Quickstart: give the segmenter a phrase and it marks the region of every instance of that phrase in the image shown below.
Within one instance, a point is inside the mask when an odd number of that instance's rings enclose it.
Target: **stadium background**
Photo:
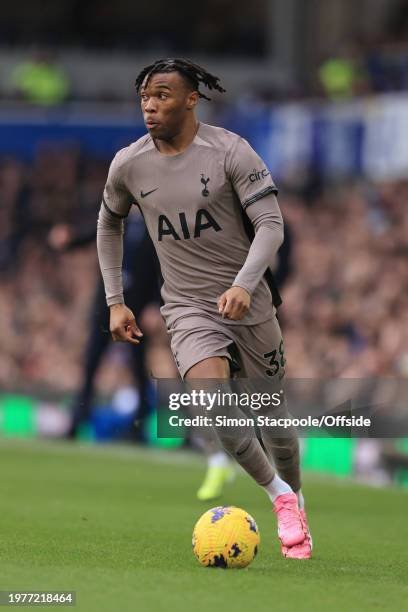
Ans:
[[[280,203],[291,237],[291,254],[283,292],[284,304],[280,314],[284,331],[289,377],[408,377],[408,3],[404,0],[252,0],[209,0],[205,3],[152,1],[145,3],[65,0],[36,2],[16,0],[0,8],[0,426],[3,452],[10,462],[10,474],[19,461],[15,438],[62,437],[69,425],[68,412],[81,381],[83,355],[98,272],[94,243],[67,250],[60,248],[67,230],[74,238],[93,231],[107,169],[113,153],[144,133],[133,84],[140,68],[161,56],[189,56],[220,76],[227,93],[201,103],[201,119],[243,134],[265,159],[280,190]],[[305,468],[330,475],[351,476],[377,484],[404,483],[404,452],[375,441],[339,440],[306,440],[303,457]],[[129,366],[129,347],[112,346],[98,372],[92,419],[78,434],[98,454],[93,442],[121,439],[134,416],[137,396]],[[148,365],[156,375],[174,375],[156,308],[151,307],[141,322],[149,333]],[[148,437],[149,445],[166,446],[155,438],[151,421]],[[398,469],[390,469],[390,453],[398,456]],[[147,459],[135,448],[135,457],[143,463]],[[180,449],[159,451],[176,455]]]

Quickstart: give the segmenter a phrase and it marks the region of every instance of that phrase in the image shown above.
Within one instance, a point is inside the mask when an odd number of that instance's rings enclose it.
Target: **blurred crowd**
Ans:
[[[300,197],[282,197],[281,204],[284,215],[294,232],[294,250],[293,273],[285,288],[282,312],[288,361],[288,374],[297,377],[331,377],[408,376],[408,216],[406,210],[408,181],[376,185],[364,183],[344,184],[340,187],[331,187],[316,195],[308,202]]]
[[[0,166],[1,203],[0,210],[0,317],[1,333],[0,380],[3,385],[13,388],[38,384],[57,387],[62,390],[71,388],[78,383],[78,357],[83,347],[85,316],[95,285],[96,263],[94,249],[78,250],[64,256],[51,249],[47,239],[50,229],[57,223],[62,222],[82,228],[95,223],[95,212],[100,199],[100,191],[106,172],[106,164],[92,159],[83,164],[77,151],[46,149],[39,151],[33,165],[26,165],[13,158],[3,159]]]
[[[408,180],[372,186],[365,182],[327,187],[307,196],[284,189],[279,201],[293,238],[291,274],[283,290],[284,303],[279,314],[284,331],[289,376],[301,377],[408,376],[408,216],[406,212]],[[50,238],[57,224],[65,224],[75,236],[94,231],[108,165],[106,161],[82,156],[79,150],[42,147],[31,165],[10,157],[0,161],[0,386],[7,389],[47,389],[70,394],[80,385],[82,356],[88,332],[93,294],[98,276],[95,243],[66,251],[57,249]],[[140,323],[151,330],[150,368],[155,374],[174,375],[164,331],[159,322],[157,306],[151,305]],[[130,381],[128,347],[113,345],[98,376],[97,387],[109,393]]]
[[[192,3],[187,0],[178,0],[177,6],[169,10],[165,0],[154,0],[148,3],[130,2],[125,0],[115,3],[104,0],[61,0],[57,3],[45,4],[41,13],[31,0],[19,0],[15,5],[4,7],[0,24],[0,45],[25,47],[42,41],[45,45],[99,49],[135,51],[156,51],[162,54],[188,51],[195,53],[216,53],[225,55],[258,56],[264,52],[266,37],[264,25],[266,6],[264,0],[254,0],[250,3],[240,2],[237,9],[237,0],[208,0],[203,4]],[[23,13],[26,20],[20,20]]]
[[[22,7],[8,7],[0,26],[0,46],[20,51],[8,64],[0,65],[0,100],[21,101],[44,107],[57,106],[68,102],[89,101],[89,94],[80,86],[85,77],[77,73],[67,50],[82,49],[84,62],[102,50],[126,54],[137,67],[139,53],[161,56],[215,57],[224,61],[261,63],[274,56],[273,37],[274,11],[270,11],[265,0],[237,3],[230,0],[207,0],[205,7],[183,0],[179,0],[178,11],[167,11],[162,0],[145,4],[125,2],[119,4],[93,1],[65,1],[40,13],[29,0],[18,0]],[[300,46],[293,59],[294,64],[285,79],[254,77],[249,80],[239,101],[232,98],[228,102],[248,106],[286,100],[325,97],[332,100],[347,100],[357,96],[408,90],[408,0],[394,0],[381,16],[380,25],[371,30],[357,23],[347,31],[335,29],[333,37],[319,44],[320,36],[313,38],[313,28],[304,29],[305,13],[319,12],[317,6],[301,10],[299,6],[292,16],[294,31],[302,32],[306,42]],[[92,93],[92,102],[121,101],[134,95],[132,89],[111,88],[100,82],[99,90]],[[25,13],[31,28],[23,27],[20,16]],[[344,14],[349,16],[351,5],[343,7]],[[135,37],[135,23],[142,24]],[[122,69],[118,58],[117,70]]]

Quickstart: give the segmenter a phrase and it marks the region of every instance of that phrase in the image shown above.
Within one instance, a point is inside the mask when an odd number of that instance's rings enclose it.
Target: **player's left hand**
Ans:
[[[251,296],[246,290],[238,286],[233,286],[222,294],[217,301],[218,309],[223,318],[227,318],[231,320],[240,320],[245,316],[249,309],[251,301]]]

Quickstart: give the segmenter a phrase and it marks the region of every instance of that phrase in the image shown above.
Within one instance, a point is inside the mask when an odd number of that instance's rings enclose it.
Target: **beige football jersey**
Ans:
[[[177,318],[193,314],[204,314],[219,319],[217,298],[230,287],[245,261],[251,244],[244,227],[242,210],[263,197],[278,192],[263,161],[244,139],[224,129],[201,123],[193,142],[181,153],[171,156],[160,154],[150,135],[146,135],[117,154],[112,162],[104,192],[103,203],[113,215],[126,217],[132,204],[137,204],[142,213],[159,258],[163,279],[162,294],[164,305],[161,310],[169,328]],[[226,324],[253,325],[271,318],[274,314],[270,290],[263,278],[253,293],[250,310],[241,322],[225,319]]]

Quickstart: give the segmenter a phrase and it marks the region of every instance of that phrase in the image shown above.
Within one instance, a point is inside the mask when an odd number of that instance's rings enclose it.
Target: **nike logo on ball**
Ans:
[[[145,193],[143,193],[143,191],[140,192],[141,198],[145,198],[146,197],[157,190],[159,188],[155,188],[155,189],[149,191]]]

